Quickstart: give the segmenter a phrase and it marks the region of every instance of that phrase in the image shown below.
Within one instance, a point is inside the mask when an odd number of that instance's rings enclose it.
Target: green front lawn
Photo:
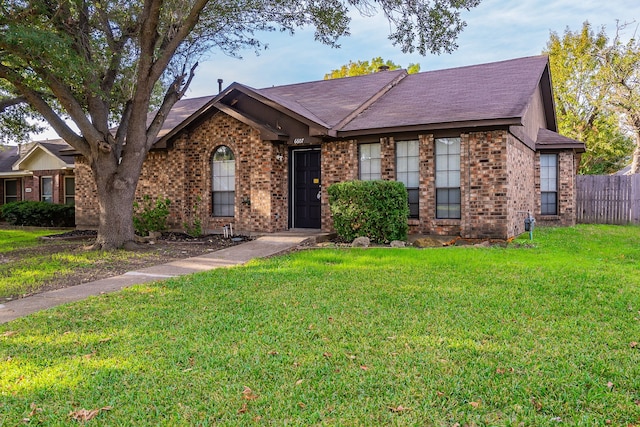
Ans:
[[[0,301],[37,292],[41,290],[53,281],[60,282],[62,278],[72,276],[79,271],[95,269],[97,266],[102,268],[101,272],[108,271],[114,271],[128,262],[133,262],[137,260],[155,259],[154,253],[150,251],[131,251],[119,250],[106,253],[100,250],[87,250],[83,247],[86,243],[62,240],[43,242],[39,237],[63,232],[59,230],[52,230],[31,228],[29,229],[0,229]]]
[[[73,418],[94,417],[87,425],[123,426],[266,425],[556,426],[560,425],[617,426],[640,425],[640,292],[640,227],[581,226],[567,229],[537,229],[532,248],[524,238],[508,248],[311,250],[225,269],[137,287],[44,312],[0,326],[0,425],[77,425]]]
[[[28,229],[20,228],[14,229],[0,229],[0,254],[16,250],[30,247],[38,245],[43,243],[38,238],[42,236],[51,235],[57,233],[62,233],[62,231],[57,230],[57,231],[41,228],[43,229],[30,228]]]

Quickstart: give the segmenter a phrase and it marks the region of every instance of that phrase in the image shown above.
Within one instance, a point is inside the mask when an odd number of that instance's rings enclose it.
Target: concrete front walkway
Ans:
[[[117,291],[133,285],[204,271],[246,263],[252,259],[272,256],[285,252],[305,243],[318,241],[326,238],[326,234],[317,232],[313,230],[293,230],[285,232],[265,235],[253,240],[207,254],[129,272],[122,275],[46,292],[0,304],[0,324],[52,307],[84,299],[90,296],[104,293]]]

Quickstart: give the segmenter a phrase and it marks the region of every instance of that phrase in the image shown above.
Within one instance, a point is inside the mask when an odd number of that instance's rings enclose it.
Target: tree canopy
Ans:
[[[381,69],[394,70],[402,68],[402,66],[396,64],[389,60],[385,60],[381,57],[375,57],[370,61],[364,60],[366,61],[359,60],[355,62],[351,61],[347,64],[324,75],[324,80],[371,74],[380,71]],[[407,68],[408,73],[412,74],[420,72],[420,64],[416,64],[410,63]]]
[[[585,142],[587,149],[580,167],[582,173],[602,174],[614,172],[620,169],[632,159],[632,173],[640,173],[640,43],[633,37],[626,43],[622,41],[621,34],[628,26],[618,24],[614,38],[610,39],[603,28],[595,32],[589,23],[585,22],[580,30],[574,32],[567,28],[562,36],[552,32],[546,51],[549,55],[560,131],[565,135]]]
[[[350,11],[355,8],[363,15],[373,15],[378,9],[390,21],[391,29],[390,40],[404,52],[434,53],[449,52],[456,48],[456,37],[465,25],[460,13],[478,5],[480,0],[282,0],[277,2],[249,0],[219,1],[197,0],[14,0],[0,2],[0,85],[12,96],[24,98],[33,110],[38,112],[60,136],[84,157],[96,183],[100,217],[96,246],[107,248],[119,247],[134,239],[132,220],[135,191],[144,160],[173,104],[183,96],[193,77],[200,57],[207,51],[215,50],[236,56],[244,48],[260,49],[263,45],[260,37],[263,31],[284,31],[292,33],[300,27],[314,27],[316,41],[337,47],[339,38],[349,35]],[[155,95],[161,92],[152,120],[146,120]],[[66,123],[71,120],[80,131],[75,131]]]
[[[627,43],[622,40],[622,32],[630,28],[628,24],[617,26],[615,38],[599,52],[598,56],[603,65],[604,81],[611,89],[608,99],[609,104],[613,110],[622,116],[625,124],[635,143],[635,149],[633,153],[630,173],[640,173],[640,39],[636,38],[637,34],[637,29]]]
[[[30,108],[25,98],[12,93],[10,87],[0,79],[0,144],[6,144],[12,142],[26,142],[32,133],[35,133],[43,129],[35,122],[39,117],[37,113]]]
[[[610,42],[603,28],[595,33],[589,23],[584,23],[581,30],[574,32],[567,28],[562,35],[552,32],[545,51],[549,56],[559,128],[560,133],[585,143],[587,152],[581,157],[580,174],[604,174],[614,172],[620,169],[628,162],[634,146],[630,137],[623,131],[619,114],[610,105],[613,89],[607,81],[605,65],[598,56]]]

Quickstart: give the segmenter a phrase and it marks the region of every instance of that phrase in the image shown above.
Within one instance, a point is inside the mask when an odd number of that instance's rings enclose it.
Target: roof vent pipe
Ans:
[[[387,71],[391,68],[387,65],[382,65],[378,67],[378,72],[382,72]]]
[[[218,80],[217,78],[219,93],[223,90],[222,89],[223,79],[219,78]]]

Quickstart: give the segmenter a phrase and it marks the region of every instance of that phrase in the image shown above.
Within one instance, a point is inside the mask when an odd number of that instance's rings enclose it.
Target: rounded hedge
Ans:
[[[361,236],[365,236],[378,243],[387,243],[394,240],[406,240],[408,229],[408,194],[405,186],[402,182],[378,180],[374,181],[350,181],[333,184],[328,189],[329,203],[336,231],[340,238],[350,241]]]

